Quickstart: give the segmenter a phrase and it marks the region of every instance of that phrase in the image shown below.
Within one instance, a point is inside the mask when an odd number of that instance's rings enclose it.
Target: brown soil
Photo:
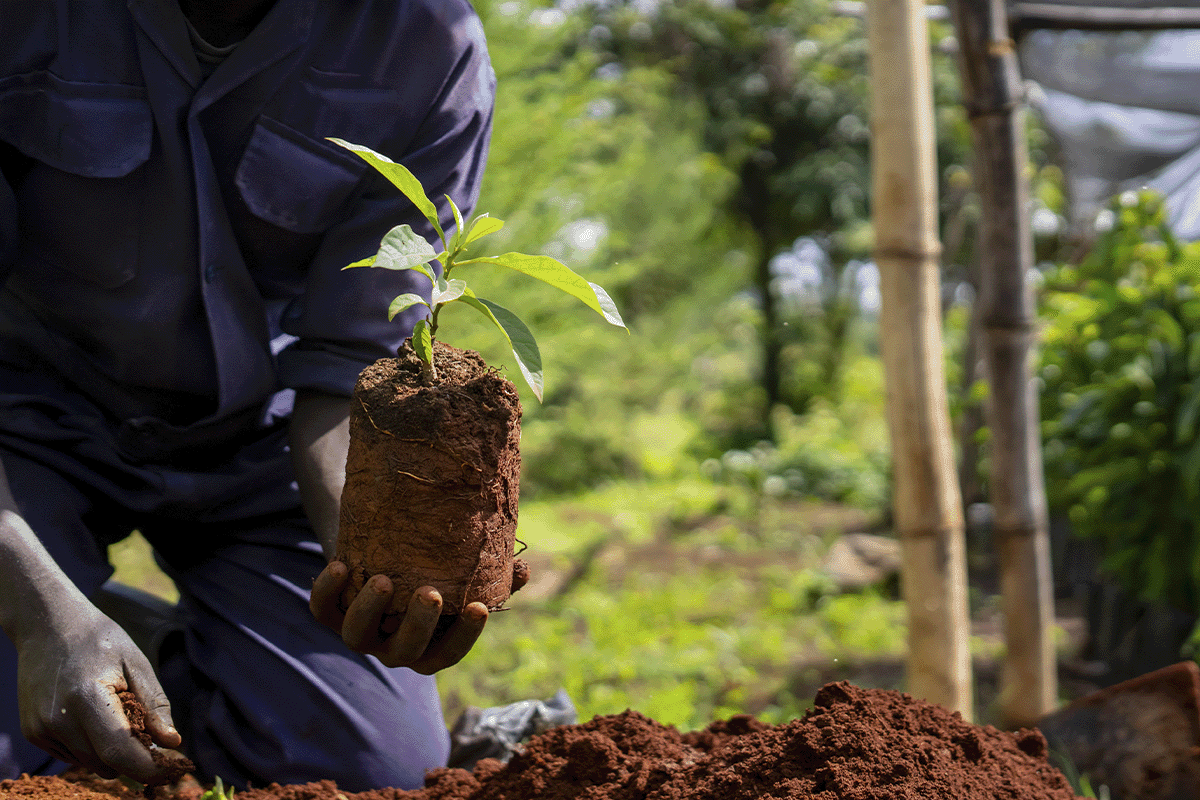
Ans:
[[[406,346],[395,359],[382,359],[362,372],[355,389],[350,424],[350,441],[336,558],[349,565],[355,594],[373,574],[387,574],[396,585],[398,597],[406,598],[423,585],[432,585],[443,595],[444,615],[458,614],[469,602],[480,601],[492,609],[500,608],[513,590],[520,457],[519,450],[521,406],[516,388],[475,353],[434,342],[437,380],[429,386],[422,381],[420,359]]]
[[[634,712],[595,718],[586,724],[557,727],[533,738],[507,765],[485,759],[471,772],[448,768],[430,772],[423,790],[340,793],[332,781],[238,791],[237,800],[758,800],[763,797],[826,800],[911,800],[915,798],[953,798],[957,800],[1074,800],[1065,777],[1048,763],[1045,739],[1036,731],[1006,732],[965,722],[960,716],[892,690],[863,689],[841,681],[823,687],[805,718],[774,727],[744,716],[714,723],[702,731],[683,734]],[[27,798],[38,800],[114,800],[94,780],[82,788],[100,794],[87,794],[58,778],[24,778],[0,783],[0,800]],[[168,796],[159,791],[158,800],[195,800],[198,788]]]

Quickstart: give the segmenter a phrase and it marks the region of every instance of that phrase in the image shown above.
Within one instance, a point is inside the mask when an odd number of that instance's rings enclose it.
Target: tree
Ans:
[[[801,413],[814,394],[828,392],[836,385],[851,319],[858,313],[853,275],[848,273],[870,250],[866,39],[861,20],[833,15],[826,0],[799,2],[744,0],[728,5],[701,0],[664,2],[643,13],[634,4],[606,3],[586,7],[582,13],[592,22],[570,46],[593,51],[604,62],[618,68],[649,67],[665,69],[674,78],[676,91],[699,102],[703,143],[737,179],[723,200],[726,211],[748,231],[753,244],[752,279],[761,312],[761,384],[765,393],[761,432],[768,435],[770,408],[782,401]],[[778,254],[790,250],[802,236],[818,243],[824,251],[815,325],[781,304],[772,268]],[[808,386],[789,386],[783,348],[800,340],[818,346],[808,353],[817,365]],[[938,94],[953,86],[941,77],[953,71],[948,63],[939,70]],[[962,144],[940,149],[948,158],[961,160]]]

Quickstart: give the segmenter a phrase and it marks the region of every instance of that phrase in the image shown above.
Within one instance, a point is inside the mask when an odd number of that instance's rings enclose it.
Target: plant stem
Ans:
[[[431,360],[428,362],[423,359],[420,359],[421,367],[421,373],[422,381],[427,384],[433,384],[437,379],[437,371]]]
[[[434,307],[430,319],[430,334],[432,338],[436,334],[438,326],[438,316],[440,311],[444,304],[442,303],[437,303]]]

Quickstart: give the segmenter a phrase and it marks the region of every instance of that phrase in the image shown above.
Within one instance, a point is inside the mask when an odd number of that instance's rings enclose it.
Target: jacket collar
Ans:
[[[133,17],[149,39],[178,73],[196,92],[194,112],[207,106],[268,67],[282,60],[308,41],[315,13],[316,0],[279,0],[267,15],[205,82],[194,53],[184,17],[176,0],[128,0],[128,7]]]

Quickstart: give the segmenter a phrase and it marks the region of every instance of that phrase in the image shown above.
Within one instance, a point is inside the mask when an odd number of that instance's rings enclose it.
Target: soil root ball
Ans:
[[[469,602],[480,601],[493,610],[501,607],[512,591],[514,580],[513,560],[519,486],[520,401],[515,386],[476,355],[435,341],[436,382],[425,384],[419,359],[407,346],[396,359],[381,359],[361,373],[351,402],[350,439],[336,557],[349,567],[355,592],[375,573],[390,576],[399,597],[406,598],[423,585],[432,585],[442,594],[444,614],[458,614]]]

